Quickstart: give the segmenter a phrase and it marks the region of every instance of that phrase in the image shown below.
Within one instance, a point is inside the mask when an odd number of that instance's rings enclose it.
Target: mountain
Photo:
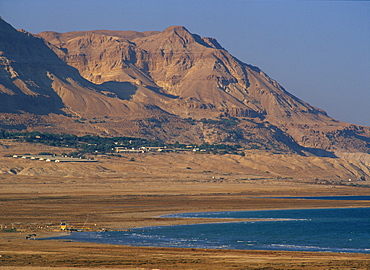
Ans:
[[[123,135],[158,139],[166,142],[201,143],[236,143],[246,147],[308,155],[334,156],[352,152],[367,153],[370,149],[370,128],[341,122],[331,118],[322,110],[314,107],[292,95],[257,67],[244,63],[232,56],[213,38],[200,37],[181,26],[171,26],[161,32],[153,31],[146,32],[101,30],[60,33],[48,31],[33,35],[24,31],[18,31],[0,19],[0,127],[12,130],[32,130],[113,136]]]

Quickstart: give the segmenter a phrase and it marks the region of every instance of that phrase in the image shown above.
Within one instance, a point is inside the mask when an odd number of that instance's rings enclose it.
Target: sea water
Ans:
[[[166,217],[189,218],[223,218],[231,218],[233,222],[203,224],[147,227],[125,231],[95,232],[77,232],[66,236],[58,237],[76,241],[141,246],[196,248],[219,249],[266,250],[309,251],[358,253],[370,253],[370,208],[336,208],[330,209],[276,210],[223,212],[191,213],[171,215]],[[243,219],[241,222],[234,222],[235,219]],[[247,218],[251,221],[243,221]]]

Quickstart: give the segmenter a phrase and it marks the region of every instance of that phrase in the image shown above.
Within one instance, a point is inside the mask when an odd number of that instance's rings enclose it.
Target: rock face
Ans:
[[[40,36],[60,49],[56,52],[65,62],[79,70],[81,75],[86,79],[94,83],[99,84],[114,82],[129,82],[136,85],[140,85],[166,95],[167,99],[160,100],[164,104],[156,103],[169,112],[184,117],[205,117],[204,110],[216,117],[224,116],[241,117],[258,117],[262,118],[269,116],[278,119],[285,118],[290,120],[302,117],[316,119],[328,119],[325,112],[313,107],[289,94],[277,83],[257,68],[243,63],[232,56],[213,39],[199,37],[188,32],[184,27],[172,26],[160,33],[153,32],[141,35],[122,32],[117,34],[101,31],[69,33],[64,34],[49,32],[40,33]]]
[[[244,63],[232,56],[214,38],[205,38],[191,33],[183,26],[172,26],[161,32],[105,31],[71,32],[67,33],[45,32],[35,35],[16,30],[0,19],[0,79],[0,94],[1,126],[10,129],[34,129],[51,132],[63,132],[87,134],[139,136],[172,142],[197,143],[234,143],[263,149],[329,156],[335,156],[334,152],[368,152],[370,144],[370,128],[348,124],[331,119],[324,111],[314,107],[288,93],[285,89],[258,68]]]

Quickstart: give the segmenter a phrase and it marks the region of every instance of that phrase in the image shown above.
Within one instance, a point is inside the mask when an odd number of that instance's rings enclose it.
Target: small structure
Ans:
[[[125,147],[115,147],[115,151],[118,153],[145,153],[145,150],[141,149],[137,149],[133,148],[129,149]]]
[[[67,230],[67,226],[66,222],[62,221],[61,220],[60,229],[60,230],[64,231]]]
[[[36,236],[36,234],[29,234],[26,236],[26,240],[31,240],[29,239],[35,240]]]

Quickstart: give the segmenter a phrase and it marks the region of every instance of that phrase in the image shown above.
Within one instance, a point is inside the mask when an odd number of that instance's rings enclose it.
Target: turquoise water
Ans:
[[[370,208],[348,208],[344,209],[317,209],[250,211],[199,213],[191,213],[171,215],[167,217],[187,217],[249,219],[263,219],[263,221],[246,221],[225,223],[148,227],[126,231],[98,232],[89,232],[73,233],[67,236],[59,237],[76,241],[142,246],[197,248],[232,249],[249,250],[277,250],[300,251],[340,252],[355,253],[370,253]]]

